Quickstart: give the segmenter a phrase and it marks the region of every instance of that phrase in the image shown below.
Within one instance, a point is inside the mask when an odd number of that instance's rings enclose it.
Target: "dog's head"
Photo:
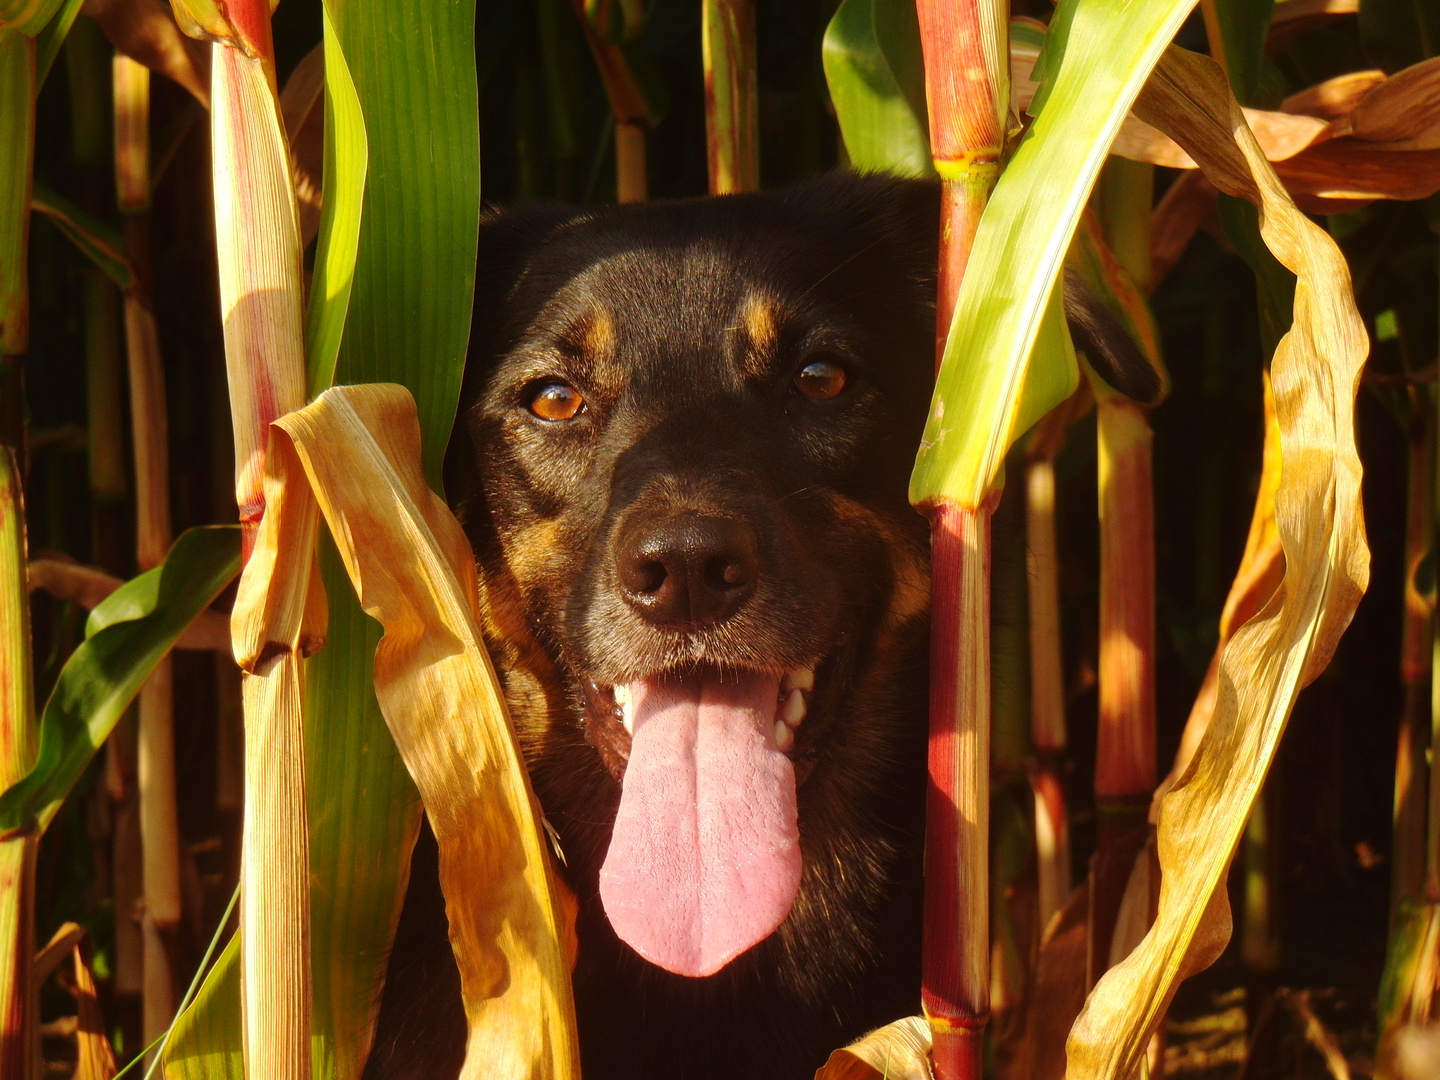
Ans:
[[[613,930],[648,961],[683,975],[709,975],[773,932],[793,910],[786,948],[838,955],[865,937],[856,928],[878,904],[879,885],[896,840],[895,788],[919,792],[928,575],[925,524],[906,504],[906,486],[932,383],[938,190],[931,184],[839,175],[786,192],[585,211],[541,208],[492,218],[483,236],[476,327],[462,408],[471,442],[452,451],[451,491],[462,500],[486,591],[487,629],[542,804],[556,825],[582,892],[597,888]],[[1095,360],[1111,360],[1095,333],[1118,329],[1092,299],[1071,323]],[[854,941],[804,930],[840,922]]]
[[[933,357],[934,196],[926,186],[840,177],[787,194],[614,208],[592,214],[540,209],[496,219],[484,236],[476,351],[464,408],[479,480],[466,511],[491,603],[505,669],[529,668],[516,722],[532,759],[556,728],[582,730],[595,761],[623,792],[598,883],[615,931],[648,960],[681,974],[708,975],[773,931],[792,908],[802,873],[796,791],[820,771],[880,637],[922,617],[927,601],[923,524],[905,504],[906,479],[923,420]]]

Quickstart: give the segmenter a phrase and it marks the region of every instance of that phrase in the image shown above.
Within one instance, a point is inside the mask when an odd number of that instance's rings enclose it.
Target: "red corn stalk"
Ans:
[[[702,0],[702,33],[710,194],[716,195],[759,190],[759,164],[758,97],[754,0]]]
[[[983,1073],[983,1032],[989,1017],[989,798],[990,682],[989,604],[990,519],[997,501],[993,496],[976,508],[947,502],[929,507],[932,533],[930,737],[921,1003],[932,1030],[932,1056],[938,1080],[979,1080]],[[1007,5],[989,0],[917,0],[924,58],[932,155],[943,184],[937,296],[936,365],[943,354],[960,285],[981,214],[1000,172],[1009,111]]]

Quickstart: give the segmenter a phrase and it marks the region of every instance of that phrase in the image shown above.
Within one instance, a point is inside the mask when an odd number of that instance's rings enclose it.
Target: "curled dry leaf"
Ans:
[[[1370,69],[1340,75],[1291,95],[1283,100],[1280,107],[1280,112],[1333,120],[1349,114],[1367,93],[1386,80],[1386,74],[1380,69]]]
[[[931,1043],[930,1026],[923,1016],[914,1016],[895,1021],[869,1033],[848,1046],[833,1052],[822,1067],[814,1074],[816,1080],[931,1080],[929,1054]]]
[[[562,1080],[579,1074],[569,970],[573,946],[573,901],[551,872],[533,797],[494,672],[480,635],[473,555],[461,526],[423,480],[416,406],[405,388],[392,385],[339,386],[273,424],[266,457],[266,513],[237,606],[261,611],[256,598],[273,590],[257,578],[265,558],[273,575],[298,573],[310,556],[286,558],[280,523],[271,525],[281,501],[318,501],[363,606],[386,630],[375,656],[375,691],[397,747],[421,794],[440,852],[440,873],[469,1026],[464,1080]],[[237,613],[237,656],[259,656],[263,635],[243,630]]]
[[[1415,200],[1440,190],[1440,58],[1432,58],[1388,77],[1374,69],[1339,76],[1287,98],[1280,111],[1242,109],[1260,147],[1301,209],[1314,213],[1336,213],[1357,209],[1375,199]],[[1195,170],[1195,161],[1176,141],[1131,113],[1112,143],[1112,154],[1175,169]],[[1027,22],[1011,27],[1011,60],[1014,101],[1021,110],[1028,109],[1037,87],[1030,74],[1043,42],[1043,31]],[[1303,3],[1309,0],[1286,0],[1276,11]]]
[[[209,107],[209,50],[204,46],[183,34],[168,9],[156,0],[86,0],[82,10],[94,19],[118,51],[182,86],[205,108]]]
[[[1140,116],[1178,140],[1201,164],[1219,189],[1258,204],[1261,235],[1278,260],[1297,275],[1293,326],[1278,345],[1271,367],[1284,468],[1274,498],[1276,527],[1285,558],[1285,576],[1258,613],[1236,632],[1221,656],[1216,707],[1191,763],[1161,803],[1157,834],[1163,879],[1155,925],[1135,950],[1098,983],[1072,1031],[1067,1046],[1069,1080],[1134,1076],[1179,979],[1212,963],[1230,936],[1229,911],[1222,883],[1230,859],[1300,689],[1324,669],[1368,582],[1368,561],[1359,496],[1361,470],[1353,432],[1354,400],[1367,348],[1367,333],[1355,307],[1347,266],[1334,242],[1291,203],[1229,92],[1223,73],[1211,60],[1171,47],[1136,104]]]

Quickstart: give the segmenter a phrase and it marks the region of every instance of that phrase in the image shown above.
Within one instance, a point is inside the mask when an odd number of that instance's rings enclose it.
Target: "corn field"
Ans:
[[[930,179],[941,208],[933,397],[908,494],[931,530],[929,731],[922,970],[911,1013],[814,1063],[817,1078],[1069,1080],[1440,1078],[1440,694],[1435,606],[1440,330],[1440,3],[1427,0],[683,0],[169,0],[0,0],[0,1079],[361,1080],[423,816],[434,834],[468,1034],[461,1077],[578,1079],[582,1052],[570,987],[575,914],[508,713],[472,551],[443,490],[490,211],[540,202],[591,206],[781,189],[836,169]],[[1107,385],[1067,333],[1059,281],[1085,283],[1134,339],[1162,390],[1140,402]]]

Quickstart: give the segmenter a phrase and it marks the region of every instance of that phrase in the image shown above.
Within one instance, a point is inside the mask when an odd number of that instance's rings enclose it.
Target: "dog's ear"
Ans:
[[[1094,370],[1109,385],[1140,404],[1154,404],[1163,390],[1161,378],[1122,324],[1075,272],[1067,268],[1064,277],[1064,302],[1067,321],[1074,343],[1085,355]]]

